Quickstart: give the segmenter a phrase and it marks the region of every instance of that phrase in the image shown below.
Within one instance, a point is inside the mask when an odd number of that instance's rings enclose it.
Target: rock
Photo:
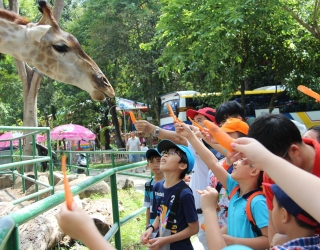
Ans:
[[[78,179],[82,179],[83,182],[83,178],[84,179],[88,177],[84,174],[73,174],[71,175],[67,175],[67,180],[68,178],[69,183],[73,181]],[[63,183],[63,175],[62,178],[57,184],[55,184],[56,186],[64,184]]]
[[[101,181],[101,182],[98,183],[90,187],[81,193],[79,195],[81,199],[86,198],[93,194],[104,195],[104,194],[108,194],[110,191],[111,190],[109,186],[106,182]],[[69,183],[70,187],[71,187],[78,184],[79,183],[83,182],[86,179],[91,178],[93,178],[88,176],[82,175],[85,177],[83,178],[77,179],[70,182]],[[63,191],[63,185],[58,185],[54,188],[56,192],[61,191]]]
[[[6,175],[4,175],[0,176],[0,189],[2,189],[12,187],[13,183],[12,175],[10,174]]]
[[[122,180],[118,180],[117,183],[117,189],[124,189],[133,188],[134,186],[134,181],[130,179],[120,179]]]
[[[36,192],[35,187],[35,185],[32,185],[28,190],[27,188],[26,195],[26,196],[32,194]],[[49,181],[47,177],[43,175],[44,176],[39,176],[38,179],[40,181],[48,185],[49,185]],[[40,199],[46,198],[47,197],[51,195],[51,192],[50,191],[40,195]],[[39,191],[48,188],[42,185],[38,184],[38,189]],[[33,199],[35,199],[34,197]]]

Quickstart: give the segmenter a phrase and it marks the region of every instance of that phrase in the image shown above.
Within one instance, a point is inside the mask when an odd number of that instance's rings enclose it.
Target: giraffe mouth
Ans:
[[[102,101],[106,99],[107,97],[111,98],[115,97],[115,92],[112,86],[109,82],[107,78],[102,74],[95,79],[98,80],[94,82],[96,82],[96,86],[93,88],[95,89],[92,94],[90,94],[93,99],[96,100]]]

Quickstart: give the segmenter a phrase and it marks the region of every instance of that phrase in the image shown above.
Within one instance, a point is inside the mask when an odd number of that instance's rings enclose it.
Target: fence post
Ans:
[[[113,223],[118,223],[119,227],[119,228],[115,234],[114,239],[115,237],[115,243],[116,249],[122,249],[121,244],[121,234],[120,230],[121,230],[120,224],[120,220],[118,203],[117,186],[116,173],[115,173],[110,176],[111,190],[112,205],[113,217]],[[111,151],[112,168],[116,167],[115,166],[114,157],[114,153],[112,152]]]

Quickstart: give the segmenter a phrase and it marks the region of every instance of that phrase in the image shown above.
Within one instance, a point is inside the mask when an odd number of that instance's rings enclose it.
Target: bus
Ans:
[[[310,102],[306,103],[300,103],[296,100],[294,100],[287,95],[283,87],[279,86],[268,86],[248,91],[245,91],[245,109],[247,120],[249,125],[253,122],[255,118],[269,112],[270,101],[274,93],[285,92],[275,100],[272,112],[274,114],[279,113],[283,114],[289,118],[303,124],[308,128],[309,128],[315,125],[320,125],[320,103],[315,103],[315,101],[310,98]],[[173,121],[172,116],[171,118],[167,107],[167,103],[170,103],[171,107],[178,118],[187,123],[190,123],[186,116],[186,109],[198,109],[207,106],[200,99],[209,95],[220,95],[220,93],[201,94],[195,91],[177,91],[166,94],[159,97],[161,100],[160,123],[161,128],[169,130],[174,130]],[[241,94],[238,90],[229,100],[235,100],[241,103]]]

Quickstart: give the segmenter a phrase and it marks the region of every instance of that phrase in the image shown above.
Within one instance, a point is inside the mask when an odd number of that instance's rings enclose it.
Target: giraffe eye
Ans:
[[[59,45],[52,45],[52,46],[57,52],[62,53],[68,52],[69,49],[67,45],[63,45],[61,44]]]

